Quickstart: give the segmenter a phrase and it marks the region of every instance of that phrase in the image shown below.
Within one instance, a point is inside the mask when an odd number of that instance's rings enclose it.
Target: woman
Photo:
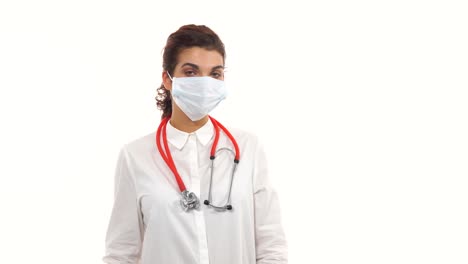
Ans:
[[[115,200],[106,237],[106,254],[102,261],[111,264],[135,263],[148,264],[208,263],[215,264],[287,263],[287,246],[280,219],[279,203],[275,192],[269,183],[265,154],[261,145],[254,135],[241,130],[227,129],[219,122],[207,114],[227,96],[224,81],[225,52],[223,44],[215,32],[205,26],[185,25],[168,37],[163,56],[162,86],[158,89],[157,106],[163,112],[161,121],[156,131],[125,144],[120,151],[115,176]]]

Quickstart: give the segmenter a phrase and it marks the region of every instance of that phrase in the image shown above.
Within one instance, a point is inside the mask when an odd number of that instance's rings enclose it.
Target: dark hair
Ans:
[[[201,47],[210,50],[217,50],[222,56],[224,62],[226,57],[225,52],[225,48],[223,43],[216,33],[206,26],[190,24],[191,25],[185,25],[181,27],[175,32],[168,37],[163,53],[163,70],[168,72],[172,77],[177,61],[177,57],[182,50],[193,47]],[[157,89],[157,94],[155,98],[157,102],[157,108],[163,111],[162,118],[169,117],[172,113],[172,104],[170,91],[165,88],[163,84]]]

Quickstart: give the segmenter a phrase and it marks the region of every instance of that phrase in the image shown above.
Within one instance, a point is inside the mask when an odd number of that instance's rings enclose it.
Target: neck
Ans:
[[[174,105],[173,104],[173,109],[171,117],[169,123],[175,128],[182,131],[189,133],[193,132],[197,130],[204,125],[205,125],[209,118],[210,117],[206,116],[199,120],[195,121],[193,121],[184,114],[178,107],[174,107]]]

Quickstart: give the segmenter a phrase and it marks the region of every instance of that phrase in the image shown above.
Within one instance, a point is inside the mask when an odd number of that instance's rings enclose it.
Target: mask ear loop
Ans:
[[[172,82],[173,80],[173,79],[171,75],[170,75],[168,71],[166,71],[166,72],[169,77]]]

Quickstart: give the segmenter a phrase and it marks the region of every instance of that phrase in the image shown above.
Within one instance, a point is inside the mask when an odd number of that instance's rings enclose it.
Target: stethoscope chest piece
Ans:
[[[195,193],[184,190],[185,191],[181,192],[181,196],[182,196],[180,201],[182,208],[186,211],[188,211],[192,209],[198,209],[200,205],[200,202],[198,198],[195,194]]]

